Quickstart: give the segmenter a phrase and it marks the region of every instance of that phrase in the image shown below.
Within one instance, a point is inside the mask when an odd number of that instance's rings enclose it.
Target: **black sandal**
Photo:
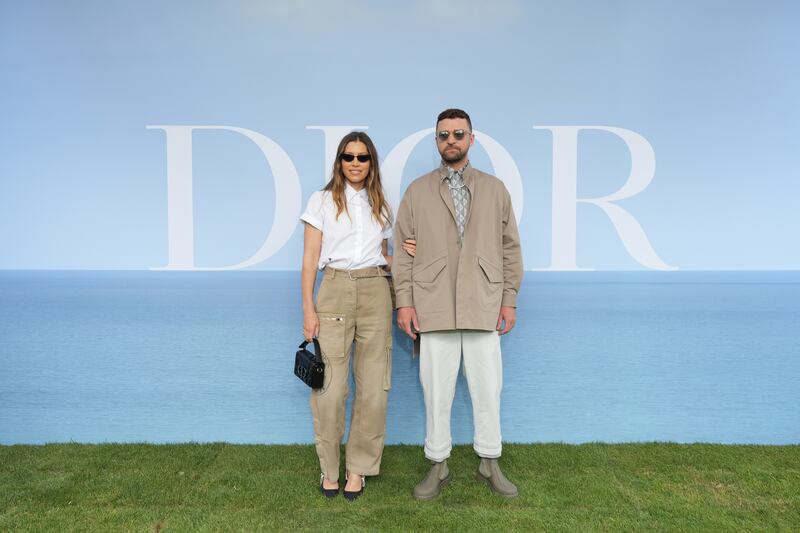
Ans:
[[[323,484],[324,478],[324,474],[321,474],[320,479],[320,490],[323,495],[327,498],[332,498],[337,496],[339,492],[339,487],[332,489],[328,489],[324,488]]]
[[[345,498],[349,501],[354,501],[363,494],[365,485],[365,476],[359,476],[361,479],[361,488],[357,491],[353,491],[343,490],[343,494]],[[346,479],[350,476],[348,472]]]

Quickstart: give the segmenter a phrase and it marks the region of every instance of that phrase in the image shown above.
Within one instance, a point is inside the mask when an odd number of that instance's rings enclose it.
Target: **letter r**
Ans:
[[[552,248],[551,265],[545,270],[592,270],[579,268],[576,263],[577,219],[576,203],[585,203],[597,206],[609,217],[626,249],[633,259],[648,268],[656,270],[676,270],[677,268],[667,264],[657,255],[639,222],[628,211],[613,203],[641,193],[650,184],[655,172],[655,154],[649,142],[636,132],[622,128],[606,126],[534,126],[534,129],[550,130],[553,137]],[[578,133],[582,130],[601,130],[617,135],[626,143],[631,155],[631,171],[626,183],[616,192],[597,198],[577,198],[577,149]]]

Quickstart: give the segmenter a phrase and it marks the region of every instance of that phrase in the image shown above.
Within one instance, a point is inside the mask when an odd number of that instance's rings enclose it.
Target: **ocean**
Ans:
[[[0,444],[63,442],[163,442],[313,443],[307,388],[292,374],[294,354],[302,339],[299,272],[0,271]],[[518,301],[518,326],[502,340],[504,375],[502,402],[502,440],[509,442],[659,441],[779,444],[800,443],[800,272],[678,272],[527,272]],[[387,443],[423,443],[424,407],[410,340],[395,331],[393,375],[387,426]],[[453,407],[452,426],[455,443],[470,443],[472,438],[471,405],[465,380],[461,374]]]

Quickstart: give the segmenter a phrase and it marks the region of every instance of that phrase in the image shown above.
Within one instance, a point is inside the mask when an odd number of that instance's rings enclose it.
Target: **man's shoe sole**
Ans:
[[[438,488],[437,492],[431,495],[424,496],[420,496],[413,494],[414,498],[421,501],[427,501],[432,500],[436,498],[440,495],[442,488],[447,485],[450,481],[452,476],[452,472],[448,472],[448,475],[438,484]]]
[[[502,497],[510,499],[514,498],[518,496],[518,492],[511,494],[505,494],[496,490],[492,484],[489,478],[484,476],[478,471],[476,471],[475,479],[479,481],[484,483],[488,486],[492,493]]]

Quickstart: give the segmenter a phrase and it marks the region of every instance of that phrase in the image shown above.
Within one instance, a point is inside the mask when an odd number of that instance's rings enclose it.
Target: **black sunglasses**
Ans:
[[[467,135],[471,133],[471,132],[462,129],[458,129],[451,132],[447,130],[438,131],[436,135],[440,141],[447,141],[451,133],[456,140],[461,140]]]
[[[342,160],[346,162],[352,162],[356,157],[359,162],[365,163],[371,160],[371,154],[361,154],[357,155],[346,153],[341,153],[339,157]]]

